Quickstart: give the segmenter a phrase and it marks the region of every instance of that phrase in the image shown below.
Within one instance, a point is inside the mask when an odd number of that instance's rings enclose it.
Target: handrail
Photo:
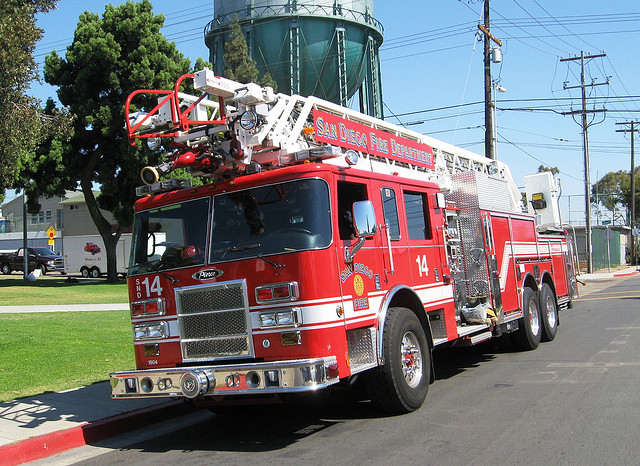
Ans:
[[[320,15],[335,18],[339,18],[369,25],[375,29],[382,35],[384,35],[384,28],[381,22],[373,17],[368,11],[363,12],[342,7],[338,7],[326,5],[300,5],[287,3],[279,5],[268,5],[259,7],[251,6],[231,12],[227,12],[218,16],[212,20],[205,26],[204,31],[205,36],[209,34],[214,27],[228,25],[236,15],[241,22],[244,19],[259,19],[276,16],[309,16]]]

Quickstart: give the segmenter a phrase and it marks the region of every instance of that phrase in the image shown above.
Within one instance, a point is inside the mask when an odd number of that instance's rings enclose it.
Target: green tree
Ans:
[[[56,143],[38,153],[37,165],[47,177],[52,176],[48,193],[55,190],[59,193],[80,184],[91,216],[104,242],[107,254],[107,272],[109,281],[117,280],[115,248],[123,228],[132,225],[135,188],[141,184],[139,174],[142,166],[158,164],[161,154],[150,150],[143,144],[129,145],[124,129],[124,105],[127,97],[132,91],[143,88],[154,89],[172,89],[176,79],[189,71],[189,61],[159,32],[165,17],[153,13],[151,3],[147,0],[136,2],[129,1],[116,7],[108,3],[102,16],[86,11],[79,18],[72,44],[68,46],[64,59],[54,51],[45,59],[45,81],[59,87],[57,94],[60,101],[73,117],[73,133],[67,141],[54,134],[49,137]],[[155,97],[140,98],[140,107],[130,111],[149,109],[155,105]],[[104,217],[100,209],[111,212],[118,223],[114,226]],[[45,186],[32,186],[34,193],[44,192]],[[93,193],[98,185],[101,192],[97,198]]]
[[[631,205],[631,194],[630,171],[620,170],[616,172],[609,172],[592,185],[591,194],[591,201],[604,207],[613,212],[623,209],[629,212]],[[636,218],[640,218],[640,202],[638,202],[637,195],[640,183],[636,182],[636,210],[635,214]],[[640,181],[640,167],[635,167],[635,179]]]
[[[258,83],[263,86],[270,86],[277,91],[277,84],[268,71],[263,76],[258,82],[258,71],[255,60],[251,59],[241,26],[235,14],[229,26],[230,32],[229,38],[224,45],[224,59],[228,66],[223,72],[223,76],[229,79],[237,81],[241,83]]]
[[[37,41],[42,37],[43,31],[36,26],[35,17],[37,13],[46,12],[54,8],[58,0],[1,0],[0,5],[0,113],[2,117],[0,121],[0,202],[4,196],[5,189],[14,187],[21,167],[27,165],[29,156],[36,148],[40,137],[41,123],[38,101],[26,94],[30,84],[37,76],[37,67],[33,55]]]
[[[538,168],[538,171],[539,173],[547,171],[551,172],[554,176],[560,173],[560,171],[558,167],[549,167],[542,165],[541,164]]]

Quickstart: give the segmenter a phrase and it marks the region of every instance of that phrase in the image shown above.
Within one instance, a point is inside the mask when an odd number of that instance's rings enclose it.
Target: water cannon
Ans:
[[[165,161],[153,167],[148,165],[141,170],[141,176],[142,180],[146,185],[150,186],[158,182],[161,176],[165,175],[178,168],[187,168],[195,165],[198,160],[203,158],[203,154],[199,154],[189,150],[179,153],[175,153],[171,155],[168,161]]]
[[[162,162],[155,166],[145,166],[140,173],[142,181],[149,186],[155,185],[159,181],[161,177],[179,168],[185,168],[195,176],[210,176],[216,174],[221,174],[227,170],[227,168],[224,162],[232,157],[206,149],[196,150],[188,150],[178,151],[169,155],[169,160]]]
[[[151,186],[158,182],[161,176],[171,172],[174,168],[170,162],[163,162],[155,166],[146,166],[142,169],[140,174],[141,178],[145,185]]]

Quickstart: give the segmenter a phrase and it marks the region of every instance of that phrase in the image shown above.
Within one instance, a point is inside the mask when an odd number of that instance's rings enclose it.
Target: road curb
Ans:
[[[624,277],[636,275],[640,272],[636,271],[631,271],[633,272],[629,272],[615,273],[614,272],[613,277]]]
[[[5,466],[12,466],[49,457],[68,450],[90,444],[161,421],[192,412],[198,409],[180,400],[176,400],[95,421],[86,423],[75,427],[30,438],[11,444],[0,446],[0,465]]]

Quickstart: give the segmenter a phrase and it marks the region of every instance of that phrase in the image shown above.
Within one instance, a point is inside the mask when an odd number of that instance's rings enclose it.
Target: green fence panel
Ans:
[[[592,243],[592,264],[593,270],[600,270],[608,267],[607,250],[607,237],[605,229],[593,228],[591,237]]]
[[[608,229],[596,228],[592,228],[592,262],[593,270],[599,270],[606,269],[620,265],[622,261],[620,250],[620,232]]]

